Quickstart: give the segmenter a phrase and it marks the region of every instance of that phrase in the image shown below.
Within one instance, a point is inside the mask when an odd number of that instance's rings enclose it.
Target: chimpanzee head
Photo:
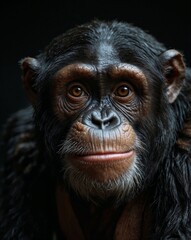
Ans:
[[[126,23],[93,21],[93,22],[76,27],[57,37],[47,46],[43,52],[34,58],[26,57],[21,62],[23,73],[23,82],[35,111],[36,126],[42,142],[49,154],[53,166],[64,183],[85,198],[99,197],[104,199],[108,197],[113,196],[119,199],[133,195],[143,187],[144,183],[155,175],[158,166],[172,148],[177,130],[176,117],[172,106],[176,101],[184,81],[184,62],[181,54],[175,50],[168,50],[150,35],[138,28]]]

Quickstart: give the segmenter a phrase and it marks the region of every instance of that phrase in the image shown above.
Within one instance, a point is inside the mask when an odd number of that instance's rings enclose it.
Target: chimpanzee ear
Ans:
[[[37,59],[29,57],[27,57],[23,59],[20,61],[21,68],[22,70],[22,79],[25,90],[29,99],[32,104],[35,104],[37,95],[37,91],[35,85],[35,81],[38,68],[39,70],[40,65]]]
[[[170,103],[173,103],[176,99],[179,94],[185,78],[185,65],[182,54],[176,50],[172,49],[170,49],[161,54],[161,60],[164,67],[165,76],[166,80],[165,81],[167,88],[167,97]]]

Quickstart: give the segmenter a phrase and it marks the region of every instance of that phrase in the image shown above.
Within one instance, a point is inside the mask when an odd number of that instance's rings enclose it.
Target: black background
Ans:
[[[191,60],[191,29],[190,25],[191,15],[188,1],[134,1],[114,1],[110,2],[98,1],[91,1],[87,2],[66,0],[62,1],[10,1],[6,3],[1,3],[0,8],[0,38],[1,42],[0,61],[0,126],[5,123],[6,118],[10,116],[15,111],[28,105],[28,102],[22,86],[20,76],[21,74],[18,62],[21,58],[28,56],[34,56],[54,37],[70,28],[87,21],[96,18],[107,20],[115,19],[129,22],[142,28],[155,36],[160,41],[164,43],[169,48],[175,48],[184,54],[186,63],[190,66]]]

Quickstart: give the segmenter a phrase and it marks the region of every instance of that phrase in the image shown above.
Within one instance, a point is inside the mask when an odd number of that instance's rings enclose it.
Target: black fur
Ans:
[[[131,57],[131,63],[136,62],[148,73],[153,81],[153,115],[143,121],[138,120],[134,126],[142,142],[148,142],[147,149],[148,153],[143,153],[143,160],[146,174],[145,185],[151,187],[152,208],[154,212],[154,225],[151,239],[179,239],[186,240],[191,239],[191,164],[190,159],[191,141],[191,70],[187,68],[185,82],[180,94],[173,104],[169,105],[163,95],[162,80],[162,66],[157,57],[166,50],[165,46],[140,29],[126,23],[101,23],[97,21],[73,29],[53,40],[37,58],[43,68],[36,69],[36,81],[35,86],[40,92],[41,99],[35,110],[35,117],[31,107],[20,111],[12,116],[8,121],[4,129],[3,143],[4,157],[1,170],[0,207],[0,240],[48,240],[59,239],[59,232],[57,224],[54,199],[55,171],[59,166],[52,169],[52,161],[48,161],[49,155],[53,154],[70,124],[70,118],[63,129],[52,115],[50,105],[49,92],[49,79],[60,67],[71,62],[73,58],[82,60],[87,58],[84,52],[85,48],[90,45],[93,53],[93,46],[102,38],[106,37],[112,32],[113,36],[111,40],[118,52],[120,57],[124,62]],[[135,51],[136,58],[132,56]],[[90,54],[87,59],[92,59]]]

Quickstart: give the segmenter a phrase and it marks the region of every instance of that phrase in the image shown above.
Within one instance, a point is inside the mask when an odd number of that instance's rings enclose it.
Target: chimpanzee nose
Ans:
[[[106,109],[101,110],[103,111],[96,111],[96,110],[89,112],[90,113],[85,116],[87,117],[84,117],[83,122],[84,124],[90,127],[103,130],[109,130],[118,126],[120,123],[121,122],[119,117],[116,112],[112,111],[114,110]]]

